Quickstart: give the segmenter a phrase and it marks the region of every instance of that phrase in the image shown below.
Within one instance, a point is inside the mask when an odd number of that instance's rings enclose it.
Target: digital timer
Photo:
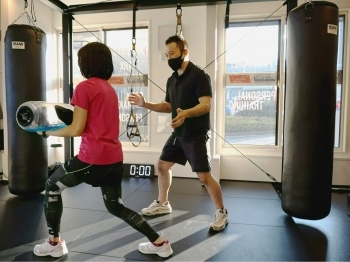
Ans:
[[[154,165],[146,164],[134,164],[124,163],[123,166],[123,176],[140,177],[145,177],[149,178],[154,177]]]

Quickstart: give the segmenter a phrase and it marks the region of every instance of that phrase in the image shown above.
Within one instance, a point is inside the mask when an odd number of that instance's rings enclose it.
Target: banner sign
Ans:
[[[273,86],[277,85],[277,74],[275,73],[229,73],[231,74],[226,74],[226,86],[250,86],[248,85],[257,86],[261,85],[264,86],[273,85]]]

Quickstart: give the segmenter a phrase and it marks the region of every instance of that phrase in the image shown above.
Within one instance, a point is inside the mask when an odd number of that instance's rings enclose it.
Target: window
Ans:
[[[225,126],[225,139],[229,142],[234,144],[257,145],[277,145],[277,86],[279,59],[280,25],[280,21],[268,21],[260,24],[260,22],[244,22],[230,23],[230,27],[226,31],[226,74],[225,83],[226,93]],[[343,79],[345,15],[339,16],[339,33],[337,65],[337,81],[335,119],[335,132],[334,147],[340,147],[341,135],[341,131],[343,84]]]
[[[226,76],[226,94],[225,127],[225,138],[228,142],[236,144],[257,145],[276,145],[277,137],[276,131],[277,117],[277,85],[279,61],[280,21],[268,21],[263,23],[255,22],[230,23],[230,27],[226,31]]]
[[[78,59],[77,54],[78,50],[86,44],[90,42],[100,41],[96,38],[99,37],[99,31],[91,31],[89,32],[74,32],[72,35],[72,54],[73,76],[73,89],[76,87],[78,83],[84,79],[80,72],[80,69],[78,65]],[[60,47],[58,55],[59,59],[59,71],[60,85],[60,89],[57,93],[55,92],[51,95],[56,98],[58,94],[58,102],[63,103],[63,91],[62,87],[63,71],[62,73],[63,65],[63,59],[62,49]],[[81,137],[74,137],[74,145],[73,147],[74,151],[74,155],[78,154],[81,141]],[[62,34],[60,34],[58,46],[62,47]],[[62,141],[64,138],[58,138],[58,141]]]
[[[121,135],[119,138],[120,141],[129,141],[127,134],[137,130],[129,128],[126,132],[131,110],[135,116],[141,137],[142,142],[148,142],[148,111],[147,109],[134,106],[132,108],[127,99],[130,92],[137,92],[142,94],[147,100],[148,94],[148,28],[137,28],[135,33],[136,37],[136,43],[135,48],[136,52],[131,53],[132,47],[132,29],[106,30],[105,33],[105,43],[113,50],[112,52],[114,68],[114,73],[110,80],[111,85],[115,88],[119,98],[119,113],[121,124]],[[136,136],[130,140],[136,145],[141,140]],[[134,121],[130,121],[130,125],[134,123]],[[131,65],[135,66],[137,70],[131,66]]]
[[[344,33],[345,17],[346,16],[342,15],[339,18],[339,32],[338,37],[339,35],[338,46],[337,68],[337,80],[336,101],[336,105],[335,126],[335,137],[334,144],[335,148],[340,146],[340,141],[341,119],[341,110],[343,87],[343,67],[344,45],[344,40],[345,42]]]
[[[109,81],[117,93],[119,100],[119,113],[121,124],[121,130],[119,140],[129,142],[126,131],[131,109],[132,109],[135,116],[140,133],[142,142],[148,142],[148,113],[147,109],[141,108],[136,106],[132,108],[127,100],[128,95],[131,91],[142,93],[145,98],[148,99],[148,28],[137,28],[135,33],[136,37],[136,50],[131,58],[132,42],[132,28],[122,29],[104,30],[104,43],[111,49],[114,68],[114,73]],[[80,82],[84,80],[79,70],[77,55],[78,50],[86,44],[90,42],[94,42],[99,41],[100,31],[92,31],[90,32],[74,32],[72,45],[73,49],[72,59],[73,67],[73,89]],[[81,139],[80,137],[74,139],[74,151],[77,153]],[[132,140],[135,145],[139,143],[140,138],[135,136]],[[135,67],[135,61],[137,62],[136,66],[137,70],[131,66],[132,63]],[[62,54],[59,54],[60,60],[62,66]],[[60,39],[59,47],[62,45],[62,39]],[[129,129],[128,133],[136,131]],[[62,97],[61,92],[58,96]],[[62,72],[60,74],[62,80]]]
[[[88,43],[92,42],[96,42],[100,41],[96,38],[99,36],[99,31],[93,31],[89,32],[77,32],[73,33],[72,37],[73,41],[72,46],[72,54],[73,74],[73,90],[82,80],[83,82],[84,78],[81,74],[80,69],[78,65],[78,58],[77,54],[80,48],[87,44]]]

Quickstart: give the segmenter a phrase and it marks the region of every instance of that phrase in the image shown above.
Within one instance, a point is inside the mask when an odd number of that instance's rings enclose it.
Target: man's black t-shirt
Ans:
[[[205,96],[212,96],[212,90],[209,75],[202,69],[190,62],[189,62],[184,72],[179,76],[176,70],[168,79],[166,87],[166,94],[165,101],[171,104],[172,112],[172,119],[177,116],[177,108],[184,110],[194,107],[199,104],[199,98]],[[186,118],[184,123],[173,131],[176,137],[191,138],[202,137],[207,134],[210,129],[210,114],[209,113],[196,117]]]

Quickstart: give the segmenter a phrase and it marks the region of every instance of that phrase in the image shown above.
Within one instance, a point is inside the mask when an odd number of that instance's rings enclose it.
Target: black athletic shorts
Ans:
[[[80,161],[76,156],[64,163],[63,167],[68,174],[73,174],[81,181],[91,185],[95,187],[107,186],[114,187],[121,184],[122,180],[123,166],[123,162],[116,163],[107,165],[95,165],[87,163]]]
[[[163,148],[160,160],[176,163],[181,165],[185,165],[187,161],[190,163],[193,172],[207,172],[211,171],[210,156],[209,143],[209,139],[208,135],[203,135],[203,138],[199,137],[192,139],[187,139],[176,137],[172,134],[168,139]]]

